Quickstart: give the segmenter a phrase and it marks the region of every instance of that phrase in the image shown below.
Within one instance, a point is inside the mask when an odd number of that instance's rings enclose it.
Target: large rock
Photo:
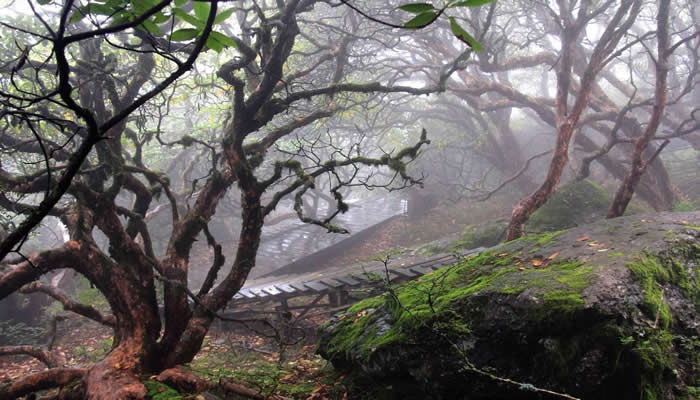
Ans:
[[[527,231],[539,233],[566,229],[592,222],[605,217],[610,201],[610,196],[605,190],[593,181],[587,179],[564,185],[541,207],[533,214],[527,224]]]
[[[358,378],[384,391],[388,398],[439,399],[488,399],[547,398],[546,393],[531,390],[535,387],[560,392],[586,399],[696,399],[700,390],[700,293],[697,286],[700,275],[700,213],[669,213],[604,220],[567,231],[519,239],[388,291],[385,295],[364,300],[330,321],[320,332],[319,352],[341,370],[353,370]]]

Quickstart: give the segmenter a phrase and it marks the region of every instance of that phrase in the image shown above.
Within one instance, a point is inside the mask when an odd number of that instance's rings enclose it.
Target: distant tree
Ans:
[[[661,4],[630,0],[596,2],[572,0],[550,1],[500,0],[487,7],[461,9],[452,16],[482,44],[483,50],[452,65],[456,70],[445,83],[446,94],[433,100],[437,108],[415,110],[426,118],[443,122],[460,133],[461,146],[498,172],[501,183],[491,181],[490,186],[495,190],[514,182],[521,192],[529,194],[514,209],[508,235],[509,240],[522,235],[529,216],[555,192],[562,178],[573,180],[588,177],[594,162],[602,166],[608,176],[624,182],[631,162],[638,185],[622,184],[629,195],[634,192],[656,210],[669,210],[679,196],[659,155],[665,141],[686,141],[697,149],[700,136],[694,102],[698,92],[697,51],[700,41],[697,25],[698,7],[695,2],[683,1],[669,5],[672,17],[668,23],[668,73],[672,78],[665,85],[670,95],[664,101],[667,105],[657,128],[652,127],[659,107],[654,105],[656,81],[664,78],[656,70],[658,56],[654,50],[660,36],[655,16],[663,8]],[[439,60],[459,58],[464,51],[445,38],[446,26],[438,21],[401,42],[403,68],[417,75],[435,76],[442,67]],[[543,176],[534,168],[545,156],[551,158]],[[478,180],[470,187],[490,195],[491,191]],[[639,139],[638,151],[632,148]],[[539,179],[543,183],[532,186]]]

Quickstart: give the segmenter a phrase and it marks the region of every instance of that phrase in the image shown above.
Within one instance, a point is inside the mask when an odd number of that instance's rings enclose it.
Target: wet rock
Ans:
[[[492,249],[387,292],[382,296],[366,299],[329,321],[320,334],[319,352],[339,369],[353,371],[359,380],[381,387],[387,398],[426,399],[479,399],[552,398],[537,389],[551,390],[586,399],[695,399],[700,381],[700,292],[697,286],[700,275],[700,212],[633,216],[601,221],[562,232],[523,238]]]
[[[563,186],[538,210],[532,215],[526,229],[531,232],[538,232],[555,231],[574,227],[595,221],[605,216],[609,205],[610,196],[604,189],[592,181],[588,180],[567,184]]]

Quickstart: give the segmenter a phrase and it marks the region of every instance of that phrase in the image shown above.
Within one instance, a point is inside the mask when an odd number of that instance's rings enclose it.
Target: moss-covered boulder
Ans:
[[[502,242],[505,238],[509,220],[505,219],[494,219],[478,224],[471,224],[466,226],[461,233],[450,235],[424,245],[418,248],[415,252],[417,254],[430,254],[446,252],[458,252],[480,248],[486,248],[494,246]]]
[[[475,224],[466,226],[462,233],[460,238],[455,244],[455,250],[467,250],[482,247],[490,247],[496,245],[504,240],[509,221],[506,219],[495,219],[479,224]]]
[[[610,199],[609,195],[602,187],[587,179],[564,185],[539,209],[532,215],[527,225],[527,230],[531,232],[545,232],[566,229],[592,222],[605,217]]]
[[[700,212],[634,216],[602,221],[565,231],[529,237],[508,243],[398,287],[389,288],[384,295],[363,300],[329,322],[320,332],[319,352],[338,369],[355,371],[357,378],[383,389],[387,398],[437,399],[486,399],[549,398],[537,388],[560,392],[586,399],[696,399],[700,385],[700,292],[697,285],[700,278]]]

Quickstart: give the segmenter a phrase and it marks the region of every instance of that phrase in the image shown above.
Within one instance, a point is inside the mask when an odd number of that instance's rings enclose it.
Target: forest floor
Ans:
[[[343,378],[337,374],[328,363],[315,353],[314,337],[309,337],[292,344],[281,344],[279,340],[263,333],[227,324],[215,327],[207,337],[201,350],[189,367],[199,376],[214,382],[224,378],[256,390],[265,396],[278,394],[297,399],[343,398],[344,389],[339,381]],[[94,322],[76,317],[65,321],[58,329],[54,352],[59,353],[66,359],[66,367],[88,367],[103,358],[111,348],[112,337],[109,329]],[[0,383],[12,380],[47,369],[44,365],[35,359],[27,356],[0,357]],[[327,317],[318,315],[304,320],[307,328],[313,331],[325,321]]]
[[[343,377],[338,375],[327,362],[314,353],[314,332],[327,318],[326,314],[304,319],[304,331],[311,334],[296,344],[281,346],[279,338],[258,333],[242,327],[233,327],[229,324],[212,329],[196,359],[190,366],[198,375],[216,381],[222,378],[229,378],[269,395],[275,393],[294,398],[309,399],[344,398],[347,389],[342,385]],[[496,201],[476,204],[464,201],[446,205],[441,205],[430,210],[424,216],[408,216],[392,220],[344,253],[328,261],[328,266],[341,266],[376,259],[388,253],[412,248],[451,235],[459,235],[467,225],[480,223],[494,218],[506,218],[509,214],[511,205]],[[59,353],[65,358],[67,367],[86,367],[101,359],[109,352],[112,342],[111,331],[106,327],[76,316],[72,316],[59,324],[54,351]],[[26,356],[0,357],[0,382],[16,379],[27,374],[44,370],[45,366],[35,359]]]

